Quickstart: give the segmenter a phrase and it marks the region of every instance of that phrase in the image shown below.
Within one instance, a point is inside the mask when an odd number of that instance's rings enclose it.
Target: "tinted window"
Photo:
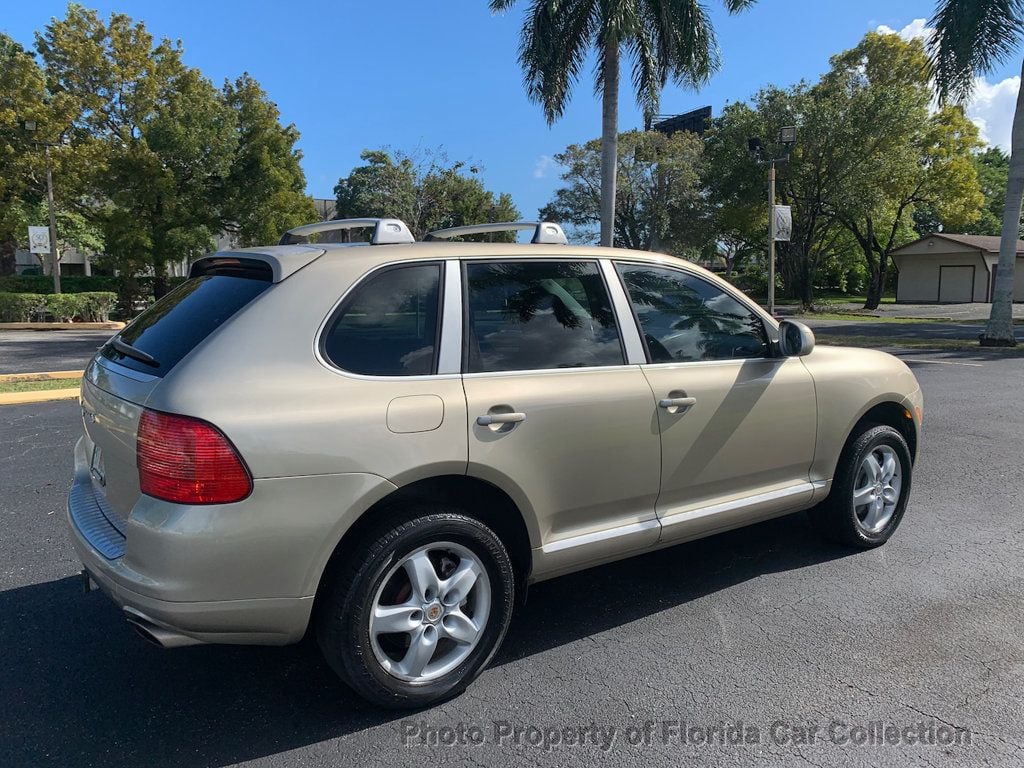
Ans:
[[[264,276],[262,270],[256,270],[257,277],[232,276],[221,274],[208,274],[188,280],[158,301],[121,332],[117,338],[155,359],[155,364],[149,364],[128,356],[108,345],[101,350],[102,356],[129,368],[162,377],[186,355],[244,306],[270,286],[269,272]]]
[[[617,327],[605,286],[596,264],[589,262],[494,262],[467,264],[468,321],[467,336],[467,371],[472,372],[546,369],[623,364],[624,360]]]
[[[619,268],[641,326],[651,362],[672,362],[764,357],[770,355],[763,323],[759,317],[734,298],[703,279],[679,270],[623,264]]]
[[[325,356],[340,368],[358,374],[387,376],[428,375],[435,372],[438,328],[440,269],[438,263],[390,268],[376,273],[359,285],[345,301],[330,325],[323,341]]]

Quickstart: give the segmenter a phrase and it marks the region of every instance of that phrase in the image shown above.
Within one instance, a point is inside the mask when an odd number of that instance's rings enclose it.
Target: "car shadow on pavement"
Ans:
[[[402,714],[378,710],[356,698],[339,683],[309,640],[288,648],[201,646],[165,651],[143,642],[128,629],[119,612],[100,592],[83,595],[79,578],[70,578],[0,592],[0,739],[7,764],[179,767],[219,766],[275,754],[352,733],[402,718]],[[800,568],[851,553],[822,543],[798,514],[538,584],[517,614],[494,665],[504,665],[671,608],[766,573]]]

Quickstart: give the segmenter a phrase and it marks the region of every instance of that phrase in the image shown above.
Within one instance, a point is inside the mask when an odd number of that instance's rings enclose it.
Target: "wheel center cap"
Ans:
[[[424,610],[424,616],[429,623],[436,623],[441,618],[443,611],[441,604],[436,602],[427,606]]]

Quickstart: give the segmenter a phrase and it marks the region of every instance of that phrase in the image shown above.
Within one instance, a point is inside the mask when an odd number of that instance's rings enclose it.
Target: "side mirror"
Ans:
[[[779,344],[782,354],[787,357],[805,356],[813,350],[815,345],[815,338],[811,329],[802,323],[790,320],[782,320],[779,326]]]

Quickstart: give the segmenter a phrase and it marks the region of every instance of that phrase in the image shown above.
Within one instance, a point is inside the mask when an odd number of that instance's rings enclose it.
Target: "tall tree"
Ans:
[[[920,40],[905,41],[893,34],[868,33],[858,46],[832,58],[832,68],[815,88],[816,98],[832,102],[843,116],[838,126],[846,143],[865,150],[844,184],[834,188],[828,204],[836,218],[849,230],[864,255],[868,271],[866,309],[875,309],[880,303],[888,275],[890,251],[914,238],[913,213],[923,205],[958,229],[977,217],[982,200],[971,152],[979,145],[976,128],[958,108],[949,107],[929,114],[928,60]]]
[[[590,51],[596,54],[595,87],[602,97],[601,209],[600,244],[609,246],[613,244],[616,192],[619,86],[622,53],[633,60],[632,79],[636,98],[648,117],[656,113],[661,90],[669,80],[694,89],[706,82],[719,65],[719,53],[710,19],[700,0],[533,0],[524,22],[519,56],[529,97],[541,105],[549,125],[562,115]],[[736,13],[752,5],[755,0],[722,0],[729,13]],[[492,12],[510,9],[516,0],[489,0]]]
[[[335,188],[338,218],[383,216],[400,218],[408,225],[415,238],[420,239],[432,230],[487,221],[514,221],[520,216],[508,193],[496,195],[487,190],[476,175],[480,169],[461,162],[449,162],[443,155],[429,154],[419,161],[402,153],[392,154],[385,150],[365,150],[360,154],[365,164],[352,169],[346,177],[341,178]]]
[[[153,271],[155,295],[165,293],[168,264],[207,250],[220,226],[220,205],[236,144],[235,116],[208,80],[181,61],[181,47],[167,40],[155,44],[144,25],[116,12],[104,23],[95,12],[72,4],[64,20],[53,20],[36,39],[51,89],[75,100],[81,107],[74,125],[80,145],[96,154],[91,181],[102,205],[92,207],[103,222],[108,254],[119,268],[130,271],[144,264]]]
[[[964,230],[968,233],[986,235],[1000,235],[1002,216],[1004,207],[1009,173],[1009,155],[998,147],[989,147],[975,155],[975,166],[984,200],[979,219]]]
[[[972,92],[976,75],[988,72],[1012,55],[1019,46],[1024,27],[1024,0],[939,0],[930,24],[935,30],[929,42],[933,65],[935,84],[940,101],[965,101]],[[1016,346],[1012,314],[1014,272],[1024,196],[1024,62],[1022,62],[1021,80],[1011,132],[1011,152],[1005,201],[1002,217],[1000,250],[990,318],[979,341],[986,346]]]
[[[799,139],[787,161],[777,167],[776,195],[780,203],[791,206],[793,218],[792,236],[789,242],[778,244],[778,275],[786,291],[807,306],[813,303],[815,282],[820,270],[835,257],[845,243],[841,226],[828,203],[838,189],[847,184],[863,153],[872,151],[870,147],[853,146],[844,139],[844,115],[831,100],[816,97],[814,90],[804,82],[787,89],[770,87],[757,92],[750,105],[738,102],[727,105],[706,136],[707,174],[712,200],[735,222],[747,222],[767,233],[767,211],[764,167],[756,162],[747,149],[747,137],[777,137],[781,126],[798,125]],[[782,147],[772,146],[768,150],[778,156]]]
[[[55,142],[59,137],[54,129],[53,106],[48,100],[44,74],[31,54],[5,34],[0,34],[0,275],[13,274],[15,270],[15,255],[19,242],[26,238],[28,224],[42,224],[46,220],[33,217],[45,195],[45,165],[36,141]],[[36,131],[26,131],[24,125],[26,121],[36,124]]]
[[[283,126],[280,121],[280,111],[257,82],[246,73],[233,82],[227,82],[222,90],[226,104],[235,114],[236,146],[226,181],[224,207],[222,214],[224,228],[236,236],[241,245],[250,246],[275,242],[284,231],[298,225],[317,220],[316,205],[305,192],[306,180],[300,164],[301,152],[295,147],[300,134],[294,125]]]
[[[700,182],[703,159],[703,145],[699,137],[689,132],[679,132],[671,136],[651,131],[630,131],[619,135],[615,225],[613,242],[617,246],[645,250],[663,250],[677,255],[701,246],[705,208]],[[556,190],[554,199],[541,211],[541,218],[570,223],[577,228],[576,236],[590,238],[600,222],[601,141],[593,140],[582,145],[571,145],[553,158],[563,168],[561,178],[566,185]]]

